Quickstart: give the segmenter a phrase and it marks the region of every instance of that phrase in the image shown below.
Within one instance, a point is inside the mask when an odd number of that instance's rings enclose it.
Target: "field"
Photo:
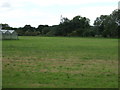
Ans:
[[[3,88],[117,88],[118,86],[118,40],[116,39],[94,38],[90,38],[68,37],[32,37],[34,36],[29,37],[25,37],[21,36],[23,37],[19,37],[19,40],[4,40],[3,43],[3,49],[2,47],[3,53],[3,63]]]

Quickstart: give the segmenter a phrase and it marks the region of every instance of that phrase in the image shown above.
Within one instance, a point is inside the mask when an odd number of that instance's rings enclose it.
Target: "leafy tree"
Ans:
[[[49,31],[50,33],[51,28],[49,27],[44,27],[42,30],[42,35],[46,35]]]
[[[66,19],[68,18],[63,18],[64,20],[63,19],[64,22],[59,25],[59,29],[58,30],[60,31],[60,35],[65,36],[73,36],[77,35],[78,36],[82,36],[80,35],[84,32],[83,29],[86,30],[84,29],[89,28],[90,24],[89,26],[89,22],[90,20],[88,18],[79,16],[75,16],[72,20]]]
[[[98,16],[94,22],[94,25],[97,30],[97,33],[95,34],[100,35],[102,35],[104,37],[118,37],[118,27],[120,23],[120,21],[119,17],[120,11],[119,10],[115,10],[111,13],[113,14],[107,15],[101,15],[99,18]]]
[[[2,29],[11,30],[13,28],[11,27],[7,24],[0,24],[2,27]]]
[[[39,25],[36,30],[36,31],[40,31],[38,32],[42,33],[42,29],[46,27],[50,27],[47,25]]]
[[[22,28],[26,31],[32,31],[32,32],[36,30],[34,26],[33,28],[31,25],[26,25]]]

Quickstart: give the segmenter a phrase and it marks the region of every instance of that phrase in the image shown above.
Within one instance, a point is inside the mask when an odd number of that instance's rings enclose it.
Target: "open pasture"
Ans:
[[[69,37],[46,37],[22,36],[17,40],[3,40],[2,45],[2,51],[3,75],[3,88],[117,88],[118,86],[118,40],[116,39],[95,38],[91,38]]]

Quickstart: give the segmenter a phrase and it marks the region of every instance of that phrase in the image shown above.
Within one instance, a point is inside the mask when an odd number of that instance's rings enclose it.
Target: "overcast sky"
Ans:
[[[112,11],[118,8],[118,1],[120,0],[0,0],[0,23],[6,23],[13,27],[22,27],[27,24],[29,24],[34,27],[36,27],[41,24],[43,25],[47,24],[48,25],[58,25],[60,22],[60,16],[67,17],[68,19],[72,19],[74,17],[78,15],[81,15],[82,17],[86,17],[90,19],[92,25],[95,19],[101,15],[108,15],[112,13]]]

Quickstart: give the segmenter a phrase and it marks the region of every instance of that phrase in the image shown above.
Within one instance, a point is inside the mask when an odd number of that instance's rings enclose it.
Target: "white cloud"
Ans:
[[[114,6],[104,6],[102,7],[98,6],[96,7],[92,7],[86,8],[88,7],[80,8],[77,10],[76,11],[76,15],[79,14],[90,19],[92,25],[93,23],[96,18],[96,17],[100,17],[100,15],[108,15],[112,13],[112,10],[113,12],[116,8],[117,10],[117,6],[112,7]],[[79,11],[79,12],[78,13],[78,11]]]
[[[113,0],[115,1],[111,0],[11,0],[11,2],[18,2],[23,4],[26,3],[31,3],[42,6],[46,6],[57,5],[77,5],[91,3],[95,3],[108,2],[118,2],[118,0]]]
[[[117,4],[118,0],[0,0],[0,13],[1,11],[0,18],[0,23],[8,23],[10,26],[14,27],[18,27],[23,26],[26,24],[30,24],[33,26],[37,27],[37,25],[42,24],[46,24],[50,25],[59,24],[60,20],[60,16],[62,13],[62,15],[71,19],[75,16],[78,15],[84,16],[88,18],[91,18],[89,19],[93,21],[92,22],[98,17],[103,14],[109,14],[118,7]]]

